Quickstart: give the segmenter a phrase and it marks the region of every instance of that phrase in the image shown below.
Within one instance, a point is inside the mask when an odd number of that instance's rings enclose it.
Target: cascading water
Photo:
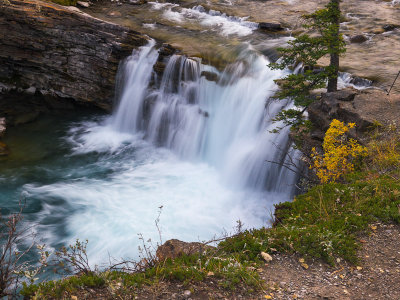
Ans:
[[[269,99],[277,89],[274,80],[282,76],[281,72],[273,71],[266,67],[269,61],[249,47],[243,50],[236,63],[228,66],[223,73],[212,67],[201,64],[200,59],[190,58],[176,54],[170,58],[158,89],[147,90],[152,66],[156,58],[156,51],[152,43],[128,59],[123,70],[126,79],[119,105],[112,119],[112,125],[117,131],[137,133],[143,132],[146,139],[156,145],[170,148],[182,158],[205,162],[219,170],[226,182],[237,187],[291,193],[296,177],[292,173],[276,164],[271,164],[266,161],[283,163],[289,149],[288,133],[285,129],[279,134],[269,132],[278,125],[270,121],[283,108],[282,103]],[[211,81],[206,79],[205,73],[212,73],[219,80]],[[145,105],[150,112],[144,113]]]
[[[281,71],[270,71],[267,59],[248,46],[241,50],[236,62],[227,66],[223,72],[201,63],[200,59],[176,55],[171,56],[161,79],[154,76],[153,66],[159,56],[153,41],[132,54],[121,66],[117,81],[118,104],[112,116],[72,124],[62,143],[66,154],[59,160],[37,166],[41,173],[46,172],[46,179],[23,185],[22,190],[29,203],[35,203],[30,219],[35,222],[43,242],[54,247],[73,242],[77,238],[89,240],[88,250],[90,260],[94,265],[106,261],[109,253],[116,258],[136,257],[136,248],[139,244],[137,233],[157,241],[158,233],[154,221],[157,216],[159,207],[163,206],[160,223],[163,239],[177,238],[188,241],[205,240],[233,227],[239,218],[248,228],[266,226],[274,203],[289,200],[294,191],[296,176],[278,164],[288,159],[288,154],[297,156],[290,148],[287,128],[277,134],[269,132],[277,126],[270,120],[287,104],[269,99],[276,89],[274,80],[284,75]]]

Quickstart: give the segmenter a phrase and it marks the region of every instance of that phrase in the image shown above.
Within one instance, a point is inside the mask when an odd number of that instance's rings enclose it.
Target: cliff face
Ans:
[[[115,78],[119,63],[122,58],[129,56],[133,48],[143,45],[147,42],[146,37],[125,27],[100,20],[83,13],[74,7],[65,7],[50,3],[37,1],[17,1],[0,5],[0,91],[2,83],[15,88],[39,91],[43,94],[53,94],[60,97],[71,98],[79,102],[89,102],[105,109],[109,109],[113,98]]]

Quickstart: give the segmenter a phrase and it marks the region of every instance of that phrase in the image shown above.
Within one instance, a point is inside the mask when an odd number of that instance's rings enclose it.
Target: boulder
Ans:
[[[162,245],[157,248],[156,255],[159,261],[163,261],[169,258],[174,259],[183,255],[192,255],[198,253],[200,254],[206,251],[215,248],[198,242],[190,242],[192,243],[184,242],[176,239],[172,239],[167,241]]]
[[[219,78],[218,79],[218,74],[214,73],[215,72],[206,71],[202,71],[201,74],[201,76],[203,76],[209,81],[218,82]]]
[[[315,102],[309,106],[307,110],[309,115],[309,118],[315,127],[325,132],[333,119],[338,119],[347,122],[353,122],[357,124],[357,130],[365,130],[368,126],[372,125],[372,122],[363,119],[353,107],[354,103],[349,103],[350,102],[354,101],[355,97],[357,94],[357,90],[353,89],[346,89],[335,92],[322,94],[321,100]]]
[[[276,23],[260,22],[258,25],[258,29],[262,30],[260,31],[264,31],[275,32],[282,31],[285,29],[280,25],[282,24]]]
[[[365,36],[366,35],[360,34],[356,35],[350,37],[350,42],[353,43],[363,43],[369,39]]]

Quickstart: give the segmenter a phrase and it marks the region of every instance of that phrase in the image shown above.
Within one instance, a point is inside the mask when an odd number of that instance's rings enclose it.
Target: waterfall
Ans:
[[[142,133],[145,139],[157,146],[172,149],[181,159],[204,162],[218,170],[227,184],[240,188],[249,188],[291,194],[297,178],[294,174],[280,165],[288,159],[288,155],[297,155],[290,147],[290,142],[288,138],[288,129],[284,129],[277,133],[270,133],[277,125],[272,120],[276,114],[289,104],[271,99],[277,88],[274,80],[283,76],[283,71],[273,71],[267,67],[269,61],[249,46],[242,50],[236,62],[227,66],[222,72],[211,66],[202,64],[200,59],[177,55],[170,57],[158,87],[151,86],[152,67],[157,58],[157,52],[153,41],[132,54],[123,65],[120,75],[123,83],[119,88],[118,106],[110,121],[114,129],[121,132]],[[207,74],[211,74],[213,80],[207,80]]]
[[[31,174],[38,174],[38,179],[23,185],[22,190],[37,211],[33,216],[44,243],[55,248],[73,243],[76,238],[89,240],[88,255],[92,264],[101,264],[108,260],[108,253],[117,258],[137,258],[138,232],[147,239],[158,240],[159,234],[154,224],[159,207],[163,207],[160,225],[164,241],[173,238],[189,241],[210,239],[214,235],[220,235],[224,228],[229,232],[237,220],[241,220],[246,228],[258,228],[267,225],[274,204],[289,200],[293,194],[297,176],[280,165],[292,157],[296,159],[297,152],[292,150],[287,128],[277,133],[270,133],[279,125],[271,121],[279,111],[292,104],[271,99],[277,88],[273,80],[286,75],[281,71],[273,71],[268,68],[268,60],[249,46],[242,48],[235,63],[230,64],[222,71],[202,63],[200,59],[174,55],[169,58],[162,76],[156,75],[152,68],[159,58],[154,40],[137,50],[121,64],[117,79],[115,112],[110,116],[92,116],[70,124],[61,144],[64,155],[33,169]],[[46,180],[41,180],[44,171]]]

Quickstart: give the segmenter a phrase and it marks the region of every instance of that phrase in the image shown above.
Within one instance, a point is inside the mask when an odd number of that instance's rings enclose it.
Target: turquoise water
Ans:
[[[90,262],[97,265],[107,262],[109,253],[116,258],[138,258],[137,248],[140,244],[139,233],[152,240],[154,244],[161,243],[154,221],[158,216],[159,207],[163,206],[160,222],[163,241],[173,237],[189,241],[206,240],[221,234],[224,230],[231,231],[239,218],[247,227],[259,227],[266,224],[273,204],[282,199],[272,193],[257,192],[228,185],[215,168],[199,161],[182,160],[168,149],[155,147],[144,140],[142,135],[138,135],[114,132],[107,124],[108,116],[89,113],[78,114],[72,113],[42,117],[36,122],[9,129],[5,141],[11,149],[11,155],[0,162],[0,203],[3,213],[17,210],[20,198],[26,201],[24,226],[33,226],[36,242],[47,245],[50,250],[72,243],[75,239],[90,240],[88,246]]]

